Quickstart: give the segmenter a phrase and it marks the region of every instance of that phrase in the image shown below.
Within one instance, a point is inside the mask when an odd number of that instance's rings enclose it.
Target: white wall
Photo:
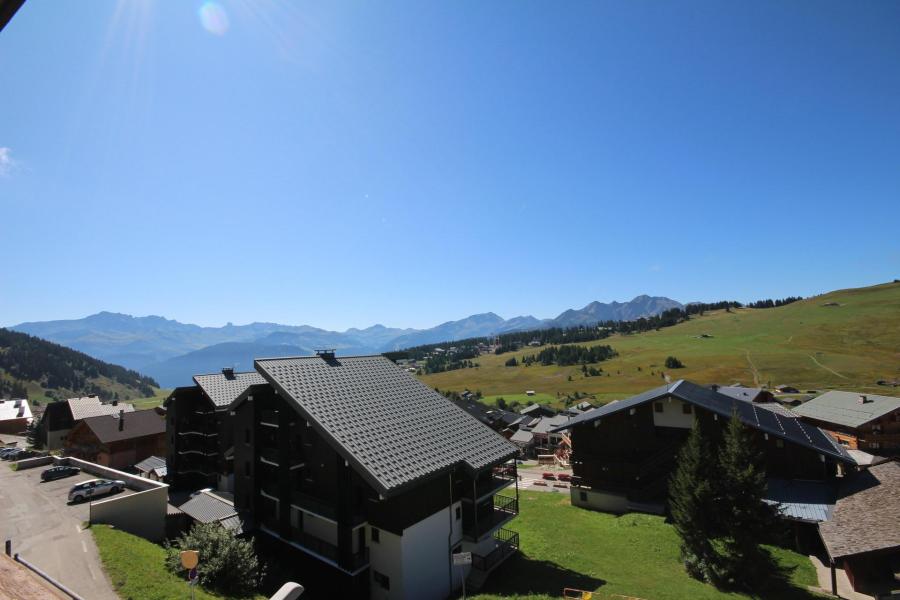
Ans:
[[[378,542],[371,541],[371,528],[366,528],[370,555],[370,578],[374,570],[390,577],[390,591],[384,589],[372,578],[370,598],[374,600],[402,599],[417,600],[442,600],[451,594],[450,551],[462,541],[462,520],[455,519],[455,509],[461,504],[458,502],[437,512],[408,528],[399,536],[381,529]],[[456,579],[452,584],[457,587],[461,585],[457,571],[452,574]]]
[[[682,407],[686,404],[680,400],[669,397],[653,402],[653,417],[655,426],[691,429],[694,421],[694,407],[688,403],[691,408],[691,414],[685,414]],[[663,407],[663,413],[657,412],[656,405],[660,403]]]
[[[629,512],[628,502],[627,497],[623,494],[618,494],[603,492],[599,492],[587,489],[572,487],[570,491],[571,501],[572,505],[588,509],[619,514]],[[581,498],[584,493],[585,499]]]

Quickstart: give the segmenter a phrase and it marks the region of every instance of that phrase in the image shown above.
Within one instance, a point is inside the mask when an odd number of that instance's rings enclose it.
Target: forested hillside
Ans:
[[[120,366],[107,363],[93,358],[83,353],[29,335],[0,328],[0,396],[51,400],[83,395],[95,394],[105,399],[116,398],[127,400],[153,396],[156,392],[157,383],[151,378]]]

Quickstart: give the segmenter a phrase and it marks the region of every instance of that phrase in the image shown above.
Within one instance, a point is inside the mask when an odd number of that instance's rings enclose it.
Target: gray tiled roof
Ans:
[[[148,436],[165,434],[166,428],[166,423],[164,418],[151,409],[124,413],[121,417],[123,421],[121,430],[119,426],[120,416],[106,415],[86,418],[83,422],[85,426],[89,428],[100,442],[105,444],[113,442]]]
[[[163,458],[155,456],[151,456],[135,464],[134,466],[138,471],[149,472],[158,468],[164,468],[166,465],[166,460]]]
[[[832,481],[815,481],[791,480],[772,478],[767,480],[767,490],[764,500],[778,506],[780,512],[785,518],[807,522],[821,522],[829,519],[836,500],[836,483]]]
[[[131,404],[119,403],[115,404],[109,403],[102,403],[98,397],[94,396],[88,396],[86,397],[72,398],[67,400],[72,416],[73,420],[76,421],[91,417],[110,415],[117,415],[120,411],[133,412],[135,407]]]
[[[796,407],[794,411],[801,416],[826,422],[853,428],[859,427],[873,420],[900,409],[900,398],[870,394],[864,394],[836,390],[827,392]],[[867,398],[865,403],[859,403],[861,394]]]
[[[216,407],[227,407],[250,386],[265,383],[265,379],[259,373],[255,372],[234,373],[232,378],[228,378],[222,373],[193,376],[194,380],[212,401]]]
[[[382,356],[340,357],[329,359],[317,357],[266,359],[255,361],[256,368],[326,439],[330,439],[336,451],[355,466],[359,472],[379,493],[389,494],[423,478],[437,474],[459,464],[477,470],[515,456],[518,451],[515,446],[407,372]]]
[[[221,520],[237,514],[233,505],[222,499],[205,491],[201,491],[192,497],[186,502],[179,507],[181,511],[187,514],[192,518],[202,523],[208,523]]]
[[[736,386],[720,386],[716,388],[717,392],[736,399],[748,401],[754,401],[764,390],[761,388],[752,388]]]
[[[897,500],[900,496],[900,462],[890,461],[869,468],[845,478],[841,485],[839,496],[830,520],[819,524],[820,534],[829,555],[833,559],[876,551],[896,551],[900,547],[900,504]]]
[[[613,402],[587,412],[568,421],[564,426],[550,431],[559,431],[564,428],[590,422],[608,415],[668,396],[674,397],[730,419],[733,410],[744,424],[774,436],[811,449],[847,463],[854,463],[846,451],[829,435],[817,427],[805,423],[794,416],[787,416],[758,404],[736,400],[712,390],[685,380],[681,380],[652,389],[627,399]]]
[[[518,430],[511,436],[510,441],[514,443],[526,445],[532,443],[534,439],[534,435],[532,432],[524,430]]]

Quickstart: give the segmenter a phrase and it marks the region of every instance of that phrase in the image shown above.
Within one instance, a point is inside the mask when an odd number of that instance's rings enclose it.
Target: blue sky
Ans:
[[[900,278],[900,2],[574,2],[492,1],[363,3],[263,1],[77,2],[29,0],[0,36],[0,254],[0,324],[82,316],[101,310],[164,316],[209,325],[259,320],[340,328],[376,324],[423,327],[478,312],[545,317],[594,301],[626,300],[643,292],[688,301],[802,295]]]

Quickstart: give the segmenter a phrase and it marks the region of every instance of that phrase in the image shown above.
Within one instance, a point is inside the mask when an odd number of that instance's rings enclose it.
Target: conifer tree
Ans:
[[[669,484],[669,505],[674,526],[681,540],[681,555],[688,573],[695,578],[708,581],[715,580],[718,560],[712,541],[716,527],[715,516],[715,491],[713,487],[710,446],[699,422],[695,421],[693,428],[678,455],[677,467]]]
[[[752,437],[734,412],[724,435],[719,460],[719,529],[723,538],[723,573],[733,584],[752,584],[768,562],[759,543],[773,527],[776,521],[776,509],[763,501],[766,491],[766,477],[761,453]]]

